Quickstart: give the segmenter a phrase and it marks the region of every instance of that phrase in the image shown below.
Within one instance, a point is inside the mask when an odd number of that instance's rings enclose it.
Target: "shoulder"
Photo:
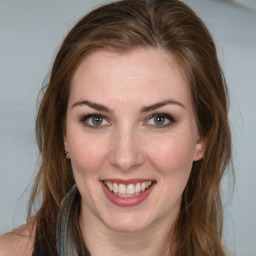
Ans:
[[[8,233],[1,236],[0,237],[0,256],[11,256],[15,255],[26,256],[31,256],[33,251],[35,236],[35,225],[31,224],[27,224],[29,225],[24,225],[13,231]]]

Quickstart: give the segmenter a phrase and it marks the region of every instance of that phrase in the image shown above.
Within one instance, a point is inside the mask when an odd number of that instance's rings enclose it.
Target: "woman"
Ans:
[[[94,10],[77,23],[64,40],[54,62],[49,83],[45,86],[37,118],[37,138],[42,160],[31,196],[28,224],[1,238],[0,244],[4,255],[82,255],[187,255],[226,255],[222,243],[222,209],[220,193],[220,181],[231,157],[231,141],[228,117],[227,87],[218,62],[214,43],[207,29],[194,12],[181,2],[166,0],[146,2],[137,0],[128,0],[111,3]],[[39,210],[32,216],[32,208],[41,198]]]

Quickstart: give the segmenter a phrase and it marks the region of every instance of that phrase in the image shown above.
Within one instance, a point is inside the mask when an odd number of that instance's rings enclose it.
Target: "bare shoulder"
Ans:
[[[31,256],[33,251],[34,242],[35,236],[35,225],[31,224],[27,224],[29,225],[24,225],[13,231],[8,233],[1,236],[0,237],[0,256],[11,256],[15,255],[26,256]]]

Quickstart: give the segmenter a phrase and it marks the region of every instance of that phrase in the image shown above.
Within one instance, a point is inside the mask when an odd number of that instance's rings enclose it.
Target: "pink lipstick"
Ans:
[[[147,179],[136,179],[126,180],[114,179],[111,179],[107,180],[101,181],[101,184],[105,195],[109,201],[118,206],[123,207],[130,207],[135,206],[143,202],[150,195],[153,190],[156,183],[156,181]]]

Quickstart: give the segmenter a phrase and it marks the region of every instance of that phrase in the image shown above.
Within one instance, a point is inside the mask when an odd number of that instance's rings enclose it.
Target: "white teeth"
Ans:
[[[137,183],[136,186],[135,191],[138,193],[140,193],[141,190],[140,183]]]
[[[153,182],[145,182],[133,184],[128,184],[128,185],[113,183],[109,181],[104,181],[104,183],[108,189],[118,196],[125,197],[135,196],[144,191],[153,184],[151,183]]]
[[[131,195],[135,194],[135,188],[133,184],[129,184],[127,187],[127,192],[126,190],[127,194],[127,195]]]
[[[108,187],[110,191],[113,191],[113,187],[112,183],[108,181],[104,181],[104,184]]]
[[[108,185],[107,185],[110,191],[113,191],[113,186],[111,182],[108,182]]]
[[[115,183],[113,183],[113,191],[114,193],[118,193],[118,185]]]
[[[126,189],[125,185],[121,184],[119,186],[119,194],[124,195],[126,194]]]

